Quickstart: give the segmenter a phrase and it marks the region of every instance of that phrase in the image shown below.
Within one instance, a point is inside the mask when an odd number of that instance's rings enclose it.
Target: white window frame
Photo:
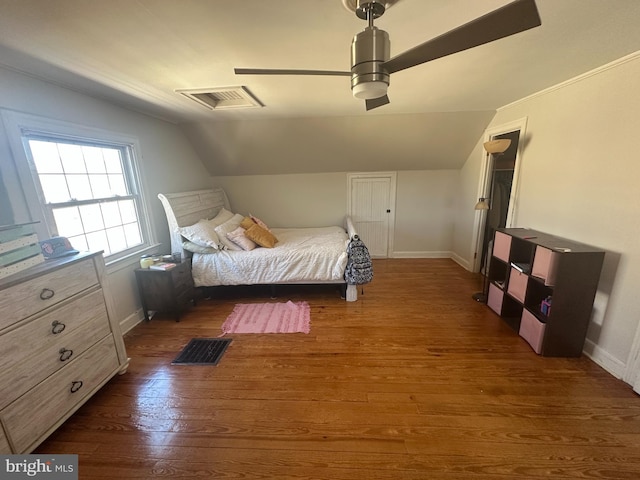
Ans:
[[[138,255],[156,244],[150,219],[146,206],[147,202],[144,193],[144,187],[139,171],[140,146],[137,139],[120,133],[78,125],[63,121],[7,110],[2,110],[2,119],[6,129],[18,176],[31,220],[40,222],[36,229],[40,239],[50,238],[58,233],[51,223],[50,209],[41,201],[43,197],[34,163],[29,156],[28,138],[33,137],[46,137],[55,141],[110,145],[124,148],[128,157],[124,163],[126,178],[135,197],[142,244],[104,257],[107,264],[111,264],[120,260]]]

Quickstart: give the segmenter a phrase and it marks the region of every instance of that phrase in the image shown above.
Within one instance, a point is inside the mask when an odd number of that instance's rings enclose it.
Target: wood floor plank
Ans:
[[[38,448],[37,453],[79,453],[81,479],[222,478],[254,479],[419,480],[608,479],[640,479],[640,396],[585,357],[570,359],[539,357],[504,321],[470,297],[480,288],[480,279],[447,259],[374,259],[375,278],[354,303],[343,301],[334,286],[290,286],[278,288],[278,299],[271,300],[269,288],[217,288],[209,300],[201,300],[178,322],[162,313],[133,329],[125,338],[131,362],[127,374],[116,377]],[[271,335],[228,335],[233,340],[217,367],[171,366],[171,362],[191,338],[216,337],[235,304],[290,300],[310,302],[311,334]]]

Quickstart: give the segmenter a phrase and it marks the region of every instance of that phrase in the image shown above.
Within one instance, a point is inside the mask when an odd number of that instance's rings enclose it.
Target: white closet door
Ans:
[[[395,195],[395,173],[383,173],[381,174],[353,174],[349,175],[350,199],[349,211],[359,236],[365,243],[372,257],[387,258],[392,250],[393,227]]]

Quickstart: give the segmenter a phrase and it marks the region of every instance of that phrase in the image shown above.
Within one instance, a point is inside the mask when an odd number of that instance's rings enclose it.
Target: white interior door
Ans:
[[[394,171],[387,173],[361,174],[350,174],[348,179],[349,187],[349,203],[348,210],[358,234],[367,246],[369,252],[372,257],[384,258],[389,257],[392,251],[394,218],[395,212],[395,192],[396,176]]]

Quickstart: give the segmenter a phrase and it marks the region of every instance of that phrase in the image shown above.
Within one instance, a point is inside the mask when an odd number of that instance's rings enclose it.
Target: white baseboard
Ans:
[[[423,251],[419,252],[403,251],[394,251],[392,257],[393,258],[452,258],[453,253],[449,251]]]
[[[470,271],[472,267],[471,262],[464,258],[454,252],[448,251],[397,251],[392,254],[391,258],[449,258],[458,264],[463,268]]]
[[[471,271],[472,267],[471,263],[466,259],[462,257],[455,253],[452,253],[451,258],[453,260],[467,271]]]
[[[120,323],[121,330],[123,335],[132,329],[137,325],[143,321],[144,315],[142,309],[139,309],[133,313],[126,318],[122,321]]]
[[[626,369],[626,365],[621,361],[612,356],[587,338],[584,346],[583,353],[589,358],[608,372],[617,378],[622,379],[624,376]]]
[[[454,252],[448,251],[402,251],[393,253],[391,258],[449,258],[451,259],[465,269],[471,272],[471,264],[470,262]]]

